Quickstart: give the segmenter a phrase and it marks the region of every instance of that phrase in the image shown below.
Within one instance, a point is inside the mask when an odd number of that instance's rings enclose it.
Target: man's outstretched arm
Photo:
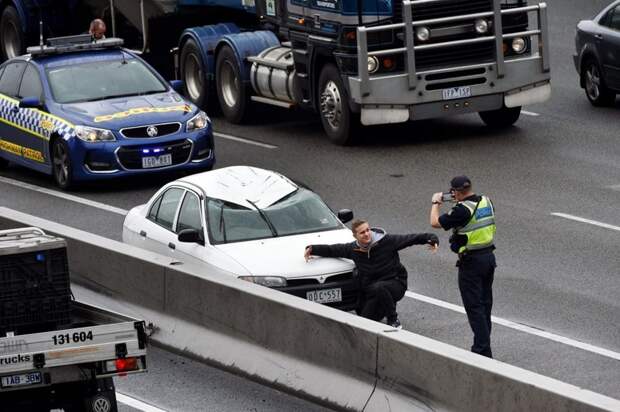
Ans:
[[[332,257],[351,258],[352,244],[334,244],[332,245],[310,245],[305,248],[304,257],[307,262],[311,256]]]

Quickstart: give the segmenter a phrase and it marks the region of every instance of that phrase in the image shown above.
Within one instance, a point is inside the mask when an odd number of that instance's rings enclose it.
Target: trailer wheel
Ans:
[[[180,70],[181,78],[184,82],[184,94],[194,103],[198,106],[205,109],[211,103],[209,97],[209,85],[207,79],[207,68],[204,63],[198,46],[193,39],[189,39],[183,46],[180,57]]]
[[[614,104],[616,95],[613,91],[609,90],[606,86],[599,65],[595,59],[591,57],[584,65],[584,69],[582,70],[583,82],[585,89],[586,96],[593,106],[610,106]]]
[[[334,64],[329,63],[324,66],[319,77],[319,88],[320,116],[323,127],[329,139],[334,143],[338,145],[352,145],[355,141],[355,133],[360,126],[359,115],[351,112],[348,103],[348,94],[337,68]]]
[[[503,106],[502,108],[495,110],[479,112],[479,116],[487,126],[495,128],[503,128],[511,126],[519,119],[521,111],[521,106],[510,108]]]
[[[60,138],[56,138],[53,142],[51,147],[52,159],[52,171],[55,182],[61,189],[67,190],[73,185],[72,172],[72,168],[68,146],[65,141]]]
[[[238,124],[243,122],[248,114],[249,98],[249,94],[246,86],[243,82],[241,76],[241,71],[237,63],[237,60],[233,51],[229,46],[224,46],[217,55],[216,68],[216,77],[217,91],[220,107],[226,119],[232,123]]]
[[[21,23],[16,8],[10,5],[4,9],[0,18],[0,52],[3,61],[23,54],[25,42],[24,35],[21,29]]]

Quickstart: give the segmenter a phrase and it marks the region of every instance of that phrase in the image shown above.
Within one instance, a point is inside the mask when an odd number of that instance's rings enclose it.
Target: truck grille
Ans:
[[[172,164],[166,167],[168,167],[185,163],[189,160],[192,150],[192,143],[188,140],[179,140],[160,144],[143,145],[139,146],[129,146],[121,147],[117,152],[118,159],[123,168],[130,170],[138,170],[143,169],[142,164],[142,157],[146,155],[143,152],[144,149],[153,149],[158,148],[164,150],[158,154],[160,155],[167,154],[172,154]]]

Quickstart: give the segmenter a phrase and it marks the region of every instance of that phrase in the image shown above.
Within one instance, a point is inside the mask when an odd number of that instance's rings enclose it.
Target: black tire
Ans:
[[[57,186],[64,190],[70,189],[73,185],[72,168],[68,145],[60,138],[58,138],[53,141],[51,148],[52,168],[53,177]]]
[[[8,167],[9,163],[9,161],[3,158],[0,158],[0,169],[4,169]]]
[[[249,99],[249,90],[242,80],[241,71],[237,63],[237,60],[233,51],[229,46],[224,46],[217,55],[216,66],[216,80],[218,100],[222,112],[228,121],[234,124],[239,124],[244,122],[248,116],[250,100]]]
[[[583,83],[586,95],[591,104],[598,107],[603,106],[610,106],[615,103],[616,93],[608,89],[605,83],[599,64],[595,59],[591,58],[584,63],[582,73],[582,83]]]
[[[319,109],[321,120],[324,130],[331,142],[343,146],[355,144],[356,131],[360,128],[359,114],[352,113],[349,106],[349,99],[348,94],[338,70],[334,64],[328,63],[322,68],[318,84],[318,93]]]
[[[16,9],[10,5],[5,7],[0,18],[0,55],[2,61],[16,57],[25,53],[25,40],[23,31],[21,29],[21,24],[19,16]]]
[[[486,125],[493,128],[506,128],[511,126],[519,119],[521,111],[521,106],[510,108],[503,106],[502,108],[495,110],[487,111],[483,112],[479,112],[479,116]]]
[[[215,96],[212,96],[212,87],[207,79],[207,68],[203,60],[199,47],[193,39],[189,39],[183,46],[180,56],[180,76],[184,83],[184,95],[201,108],[206,109],[214,104]]]

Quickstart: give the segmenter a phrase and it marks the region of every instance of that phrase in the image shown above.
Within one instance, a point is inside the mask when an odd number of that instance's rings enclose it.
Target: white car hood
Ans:
[[[346,259],[312,257],[307,263],[304,258],[304,251],[306,246],[312,244],[331,244],[352,242],[354,239],[350,231],[346,229],[338,230],[257,240],[218,245],[214,246],[219,250],[229,256],[247,269],[253,276],[281,276],[288,279],[312,277],[349,271],[354,268],[353,262]]]

